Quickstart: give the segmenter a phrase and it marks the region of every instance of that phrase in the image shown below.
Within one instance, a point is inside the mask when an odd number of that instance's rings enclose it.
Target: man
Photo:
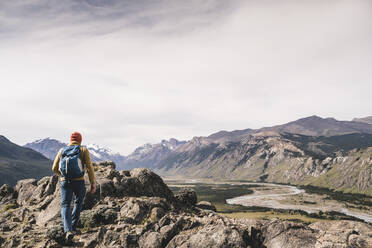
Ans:
[[[95,193],[96,189],[94,170],[91,161],[89,152],[86,147],[80,146],[82,141],[81,133],[75,132],[71,134],[69,145],[67,147],[60,149],[54,161],[52,171],[62,177],[61,178],[60,186],[61,198],[61,214],[67,241],[71,243],[79,220],[85,194],[86,193],[84,175],[84,171],[87,170],[91,186],[90,193]],[[73,193],[75,196],[74,203],[74,207],[71,214],[71,204]]]

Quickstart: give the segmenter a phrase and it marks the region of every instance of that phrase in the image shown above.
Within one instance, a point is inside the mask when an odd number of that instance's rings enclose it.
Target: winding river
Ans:
[[[245,195],[229,199],[225,199],[228,204],[237,204],[245,206],[255,206],[272,208],[277,209],[287,209],[302,210],[311,213],[322,211],[330,211],[329,207],[325,206],[315,206],[296,204],[289,204],[280,202],[280,200],[284,200],[288,196],[301,194],[305,193],[305,191],[294,186],[281,185],[277,184],[265,183],[238,183],[241,185],[261,185],[275,189],[276,193],[270,193],[266,194],[265,190],[255,190],[253,194],[249,195]],[[372,223],[372,215],[364,213],[352,211],[348,209],[337,206],[332,206],[331,209],[338,212],[361,219],[367,222]]]

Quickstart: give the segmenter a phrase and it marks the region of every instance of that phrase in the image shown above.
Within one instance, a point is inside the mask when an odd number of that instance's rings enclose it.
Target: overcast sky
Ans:
[[[366,0],[292,0],[146,0],[13,0],[0,2],[0,71],[1,95],[0,100],[1,134],[22,145],[40,138],[51,137],[67,142],[71,132],[78,129],[83,135],[83,143],[95,143],[112,149],[126,155],[144,143],[154,143],[173,137],[185,141],[195,136],[206,136],[217,131],[251,128],[280,124],[313,114],[344,120],[372,115],[372,1]]]

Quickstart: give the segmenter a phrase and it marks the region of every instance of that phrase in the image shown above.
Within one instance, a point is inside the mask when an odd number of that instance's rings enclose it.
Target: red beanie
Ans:
[[[73,132],[71,135],[70,139],[71,143],[73,141],[77,141],[75,142],[81,143],[82,141],[82,135],[78,132]]]

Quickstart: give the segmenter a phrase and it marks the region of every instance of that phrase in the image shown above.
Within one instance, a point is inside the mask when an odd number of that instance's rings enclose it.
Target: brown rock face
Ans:
[[[17,203],[21,205],[25,203],[30,199],[34,192],[37,188],[37,180],[35,179],[25,179],[18,181],[18,182],[15,187],[15,189],[18,193]]]
[[[178,247],[211,247],[215,248],[238,247],[262,248],[291,247],[296,248],[357,247],[372,247],[372,227],[368,224],[350,221],[336,221],[316,223],[310,225],[278,220],[236,220],[221,216],[211,210],[203,210],[201,206],[213,207],[206,202],[195,205],[197,198],[195,192],[187,191],[175,197],[159,176],[147,169],[135,169],[131,171],[116,171],[110,163],[96,165],[96,175],[100,190],[93,196],[88,194],[80,220],[79,228],[83,233],[74,237],[72,247],[126,247],[130,248],[159,247],[173,248]],[[62,247],[66,244],[63,232],[61,227],[59,185],[57,176],[43,178],[39,181],[33,180],[24,180],[19,182],[15,188],[5,185],[0,188],[0,241],[1,247]]]
[[[197,197],[196,192],[192,189],[190,189],[186,188],[179,191],[175,196],[175,197],[180,204],[182,205],[189,206],[194,206],[197,202]]]

